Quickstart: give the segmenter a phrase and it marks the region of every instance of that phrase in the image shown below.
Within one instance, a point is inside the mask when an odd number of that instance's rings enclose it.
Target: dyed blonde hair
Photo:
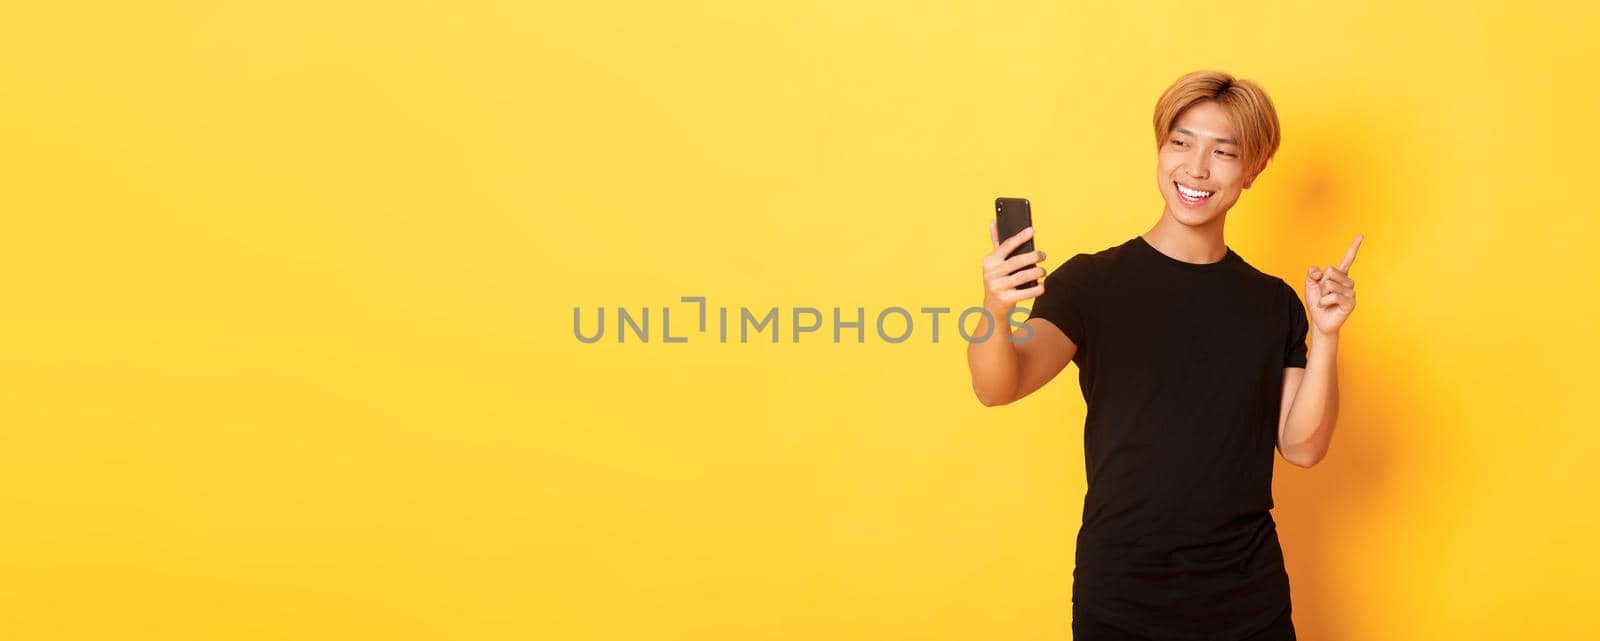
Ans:
[[[1214,101],[1227,114],[1234,127],[1243,158],[1248,168],[1247,180],[1251,180],[1263,170],[1278,148],[1280,141],[1280,131],[1275,109],[1265,90],[1254,81],[1236,78],[1228,73],[1212,70],[1201,70],[1184,75],[1167,88],[1156,104],[1153,122],[1158,150],[1164,145],[1178,117],[1188,108],[1203,101]]]

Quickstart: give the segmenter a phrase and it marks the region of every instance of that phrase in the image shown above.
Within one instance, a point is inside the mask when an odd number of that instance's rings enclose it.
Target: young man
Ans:
[[[1024,327],[968,346],[974,392],[985,406],[1012,403],[1045,385],[1071,361],[1078,363],[1080,388],[1087,404],[1084,438],[1088,483],[1074,569],[1072,629],[1076,640],[1116,639],[1241,640],[1294,639],[1288,578],[1270,510],[1274,447],[1289,463],[1310,468],[1328,451],[1337,413],[1336,354],[1339,330],[1355,306],[1354,281],[1347,275],[1362,239],[1358,235],[1338,266],[1309,268],[1304,285],[1311,319],[1292,287],[1277,277],[1256,270],[1223,241],[1227,211],[1262,172],[1279,145],[1279,128],[1273,105],[1259,85],[1216,71],[1187,74],[1167,89],[1156,105],[1157,183],[1166,205],[1149,231],[1110,248],[1074,255],[1037,286],[1017,291],[1015,286],[1044,276],[1042,250],[1005,258],[1033,233],[1031,228],[1002,241],[990,223],[993,251],[984,258],[985,306],[1002,327],[1019,300],[1037,296]]]

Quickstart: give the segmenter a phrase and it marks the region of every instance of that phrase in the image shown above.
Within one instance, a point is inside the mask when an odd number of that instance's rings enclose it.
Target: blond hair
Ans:
[[[1153,120],[1158,150],[1165,143],[1178,117],[1188,108],[1203,101],[1214,101],[1227,114],[1234,128],[1250,178],[1260,173],[1277,150],[1280,140],[1279,124],[1273,104],[1264,89],[1254,81],[1236,78],[1228,73],[1212,70],[1201,70],[1184,75],[1168,87],[1157,102]]]

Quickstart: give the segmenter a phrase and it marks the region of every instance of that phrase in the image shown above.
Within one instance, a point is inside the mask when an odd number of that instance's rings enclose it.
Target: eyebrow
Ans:
[[[1230,138],[1224,138],[1218,137],[1213,140],[1223,144],[1237,144],[1237,142]],[[1178,127],[1173,130],[1190,136],[1199,137],[1193,132],[1181,127]]]

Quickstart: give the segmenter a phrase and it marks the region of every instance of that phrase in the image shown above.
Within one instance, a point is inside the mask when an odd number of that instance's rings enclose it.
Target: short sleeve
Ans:
[[[1090,281],[1086,272],[1090,265],[1091,255],[1080,253],[1070,258],[1059,267],[1047,275],[1044,282],[1044,292],[1033,301],[1028,318],[1043,318],[1057,327],[1081,350],[1086,344],[1087,336],[1085,301]]]
[[[1294,289],[1285,282],[1284,287],[1286,301],[1285,305],[1289,319],[1289,329],[1286,340],[1283,367],[1290,367],[1305,368],[1307,363],[1307,338],[1309,330],[1309,325],[1306,309]]]

